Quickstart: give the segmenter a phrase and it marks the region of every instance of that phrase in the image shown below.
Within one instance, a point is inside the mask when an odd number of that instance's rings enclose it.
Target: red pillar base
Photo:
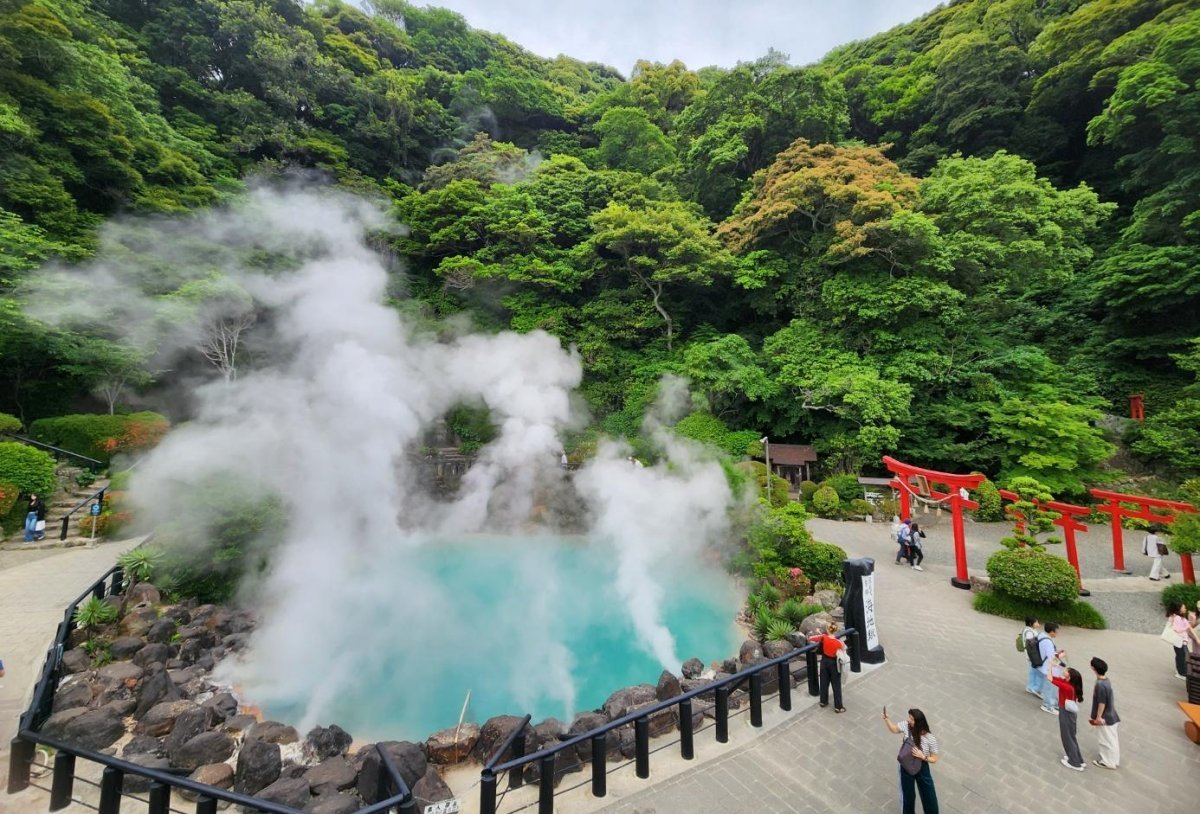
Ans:
[[[953,586],[960,589],[970,590],[971,586],[969,580],[962,580],[957,577],[952,577],[950,581]]]
[[[1180,555],[1182,576],[1185,584],[1195,584],[1196,582],[1193,564],[1192,555],[1188,554]]]

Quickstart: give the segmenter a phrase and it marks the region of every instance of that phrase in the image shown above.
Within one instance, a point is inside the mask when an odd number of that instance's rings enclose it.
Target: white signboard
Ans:
[[[461,810],[460,805],[460,801],[455,798],[444,800],[427,805],[424,809],[424,814],[457,814]]]
[[[874,574],[869,574],[861,576],[864,611],[864,630],[865,648],[869,650],[875,649],[879,643],[876,627],[874,597]]]

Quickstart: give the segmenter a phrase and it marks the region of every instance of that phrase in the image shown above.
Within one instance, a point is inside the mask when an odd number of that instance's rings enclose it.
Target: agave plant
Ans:
[[[86,630],[91,630],[98,626],[115,620],[117,616],[117,608],[96,596],[92,596],[85,602],[77,606],[73,617],[76,624]]]
[[[814,613],[820,612],[823,608],[819,605],[807,604],[797,599],[792,599],[783,603],[778,611],[778,615],[797,629],[805,618]]]
[[[776,618],[767,628],[764,641],[783,640],[796,628],[788,621],[781,618]]]
[[[136,583],[149,581],[162,557],[162,551],[154,548],[138,547],[119,556],[117,561],[124,571],[126,587]]]
[[[760,595],[752,593],[747,598],[746,605],[749,616],[754,617],[758,615],[761,610],[769,610],[769,607]]]
[[[769,583],[764,582],[759,588],[757,593],[764,601],[767,606],[773,608],[780,602],[782,595],[779,589]]]
[[[780,621],[778,617],[768,609],[764,608],[758,611],[755,615],[752,623],[752,627],[756,638],[760,641],[769,641],[768,636],[773,625],[775,625]]]

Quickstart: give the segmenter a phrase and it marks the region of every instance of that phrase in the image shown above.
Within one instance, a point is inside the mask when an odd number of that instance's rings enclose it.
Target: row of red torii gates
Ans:
[[[1092,488],[1089,493],[1103,503],[1092,508],[1056,501],[1040,504],[1042,508],[1061,515],[1052,522],[1062,529],[1068,560],[1080,578],[1075,532],[1089,529],[1080,519],[1096,511],[1106,514],[1110,517],[1113,549],[1113,571],[1128,574],[1124,561],[1122,518],[1137,518],[1156,523],[1172,524],[1178,513],[1194,513],[1198,510],[1191,504]],[[970,499],[969,491],[977,489],[986,477],[981,474],[960,475],[917,467],[884,455],[883,462],[894,476],[890,484],[899,493],[901,518],[912,516],[912,499],[914,495],[942,504],[948,504],[952,517],[956,573],[950,582],[956,587],[969,590],[963,509],[978,509],[978,503]],[[1180,555],[1182,574],[1186,583],[1195,583],[1195,578],[1191,555]],[[1001,497],[1012,502],[1017,495],[1000,489]]]

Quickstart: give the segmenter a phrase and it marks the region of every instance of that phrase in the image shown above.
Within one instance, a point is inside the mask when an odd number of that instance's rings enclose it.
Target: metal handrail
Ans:
[[[95,500],[103,505],[104,496],[109,487],[106,486],[99,489],[77,504],[64,515],[61,519],[61,524],[60,541],[65,540],[68,535],[69,527],[69,521],[72,515],[81,508]]]
[[[38,441],[34,439],[11,432],[2,433],[17,440],[24,443],[54,452],[56,456],[60,454],[70,456],[88,462],[88,464],[103,468],[104,464],[102,461],[68,450]]]
[[[302,810],[203,784],[167,771],[146,767],[78,746],[38,732],[49,706],[47,695],[53,695],[62,653],[74,628],[74,615],[77,607],[89,597],[103,597],[111,578],[110,595],[119,595],[124,575],[123,567],[116,565],[107,571],[68,606],[58,627],[28,708],[21,714],[18,733],[11,743],[8,794],[19,792],[29,786],[29,769],[35,745],[45,745],[58,751],[54,767],[54,788],[51,792],[51,809],[55,810],[56,795],[63,788],[68,799],[73,782],[75,757],[105,766],[101,790],[100,812],[106,813],[106,786],[112,800],[118,803],[123,775],[132,774],[169,788],[177,788],[198,794],[197,811],[208,811],[205,801],[220,800],[270,814],[305,814]],[[359,810],[355,814],[378,814],[394,807],[402,814],[413,814],[415,803],[412,792],[382,745],[376,744],[381,764],[396,793]]]

